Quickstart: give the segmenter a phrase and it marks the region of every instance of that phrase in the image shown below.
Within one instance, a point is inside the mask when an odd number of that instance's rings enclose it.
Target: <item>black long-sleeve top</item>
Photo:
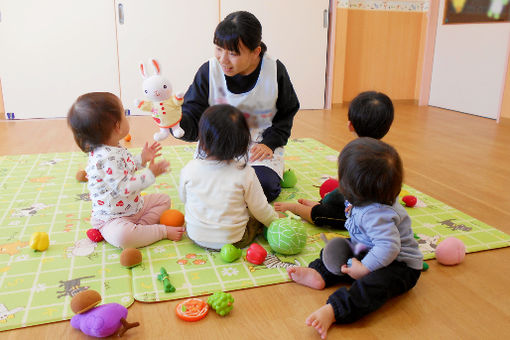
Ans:
[[[285,67],[279,60],[276,60],[277,72],[278,94],[276,105],[276,113],[272,121],[272,125],[263,132],[261,144],[264,144],[274,151],[278,147],[286,145],[291,133],[294,117],[299,109],[300,105],[289,76]],[[182,108],[182,119],[179,125],[184,129],[185,133],[181,139],[188,141],[198,141],[198,123],[202,114],[209,106],[208,100],[209,96],[209,63],[207,60],[199,69],[196,74],[193,82],[188,89],[184,97],[184,102]],[[227,86],[229,91],[236,94],[245,93],[253,89],[259,77],[262,62],[260,61],[257,69],[250,74],[245,76],[239,74],[231,77],[225,75]]]

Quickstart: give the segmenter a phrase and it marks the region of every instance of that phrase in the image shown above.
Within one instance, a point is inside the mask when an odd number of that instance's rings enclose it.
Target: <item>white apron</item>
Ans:
[[[209,59],[209,105],[222,104],[227,103],[239,109],[245,116],[249,126],[252,140],[249,148],[251,149],[255,143],[262,141],[262,132],[272,125],[272,120],[276,113],[276,103],[278,96],[277,71],[276,61],[269,57],[266,52],[263,57],[260,73],[256,84],[253,89],[248,92],[238,94],[232,93],[228,90],[224,73],[219,63],[216,58]],[[249,162],[249,165],[256,166],[265,166],[270,168],[278,174],[282,179],[284,167],[284,151],[283,147],[279,147],[274,150],[273,159],[266,159],[262,161]],[[248,156],[251,157],[251,151]]]

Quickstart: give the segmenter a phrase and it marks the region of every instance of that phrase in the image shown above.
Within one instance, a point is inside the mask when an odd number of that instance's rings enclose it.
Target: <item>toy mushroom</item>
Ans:
[[[91,290],[85,290],[75,295],[71,301],[71,309],[77,314],[72,317],[71,322],[72,327],[80,330],[87,335],[95,337],[106,337],[117,333],[118,336],[122,336],[128,329],[138,326],[139,322],[130,323],[125,320],[128,313],[127,308],[117,303],[112,303],[96,306],[101,301],[101,297],[98,292]]]
[[[121,253],[120,257],[120,261],[121,265],[125,267],[130,268],[134,267],[138,265],[142,262],[142,256],[141,251],[135,248],[125,248]]]

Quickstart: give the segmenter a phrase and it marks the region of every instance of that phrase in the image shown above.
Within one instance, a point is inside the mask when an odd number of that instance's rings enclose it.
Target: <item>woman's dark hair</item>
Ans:
[[[390,128],[394,118],[394,108],[391,99],[386,95],[384,93],[372,91],[367,91],[361,93],[352,100],[349,107],[348,114],[348,118],[351,122],[356,134],[360,137],[371,137],[377,139],[381,139],[386,135]]]
[[[213,43],[230,51],[234,51],[239,54],[239,43],[242,42],[249,50],[253,51],[259,46],[261,46],[260,57],[264,54],[267,49],[266,45],[261,41],[262,37],[262,27],[258,19],[252,14],[246,11],[238,11],[230,14],[222,21],[217,26],[214,35]]]
[[[78,98],[69,110],[67,117],[67,122],[73,133],[75,141],[82,151],[89,152],[98,146],[105,143],[110,136],[117,123],[120,122],[124,113],[121,102],[118,97],[111,93],[105,92],[93,92],[82,95]]]
[[[247,163],[248,157],[248,148],[251,141],[251,135],[245,118],[241,111],[231,105],[225,104],[211,106],[204,111],[199,122],[199,152],[200,156],[204,156],[211,157],[219,161],[228,161],[244,157]]]
[[[347,144],[340,154],[338,162],[339,189],[348,201],[355,206],[362,206],[371,203],[379,203],[389,205],[393,205],[397,197],[401,190],[403,179],[403,169],[402,162],[396,150],[391,146],[379,140],[367,137],[362,137],[354,140]]]

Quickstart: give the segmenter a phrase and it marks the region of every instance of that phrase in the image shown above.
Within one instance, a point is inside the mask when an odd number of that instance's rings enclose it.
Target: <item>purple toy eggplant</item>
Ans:
[[[130,328],[138,326],[139,322],[130,323],[126,321],[128,310],[122,305],[115,303],[110,303],[95,307],[85,312],[72,317],[71,322],[72,327],[80,330],[87,335],[95,337],[106,337],[112,335],[118,331],[118,335],[121,336]]]

